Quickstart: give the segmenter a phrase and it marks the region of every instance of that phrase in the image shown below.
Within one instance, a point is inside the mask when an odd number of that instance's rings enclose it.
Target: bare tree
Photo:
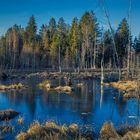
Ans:
[[[128,16],[129,24],[129,38],[128,49],[127,52],[128,50],[127,63],[127,78],[129,78],[130,70],[130,65],[131,51],[131,8],[132,2],[133,1],[129,0],[130,4],[129,2],[129,12]]]
[[[118,68],[119,74],[119,81],[121,77],[121,72],[119,59],[118,54],[116,49],[116,45],[114,37],[114,33],[109,17],[109,13],[105,5],[105,0],[99,0],[101,6],[107,20],[108,25],[111,33],[113,44],[114,50],[114,54],[113,59],[114,57],[114,61],[115,63],[116,61],[115,60],[117,59],[117,66],[116,63],[115,64],[115,67]]]

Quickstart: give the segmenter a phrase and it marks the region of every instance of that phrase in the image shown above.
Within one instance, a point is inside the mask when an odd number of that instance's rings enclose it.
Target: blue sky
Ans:
[[[99,0],[0,0],[0,35],[4,34],[8,28],[15,24],[22,25],[24,28],[27,24],[28,20],[31,15],[33,15],[36,17],[36,21],[39,29],[42,23],[47,24],[50,18],[53,17],[58,21],[59,17],[64,17],[65,21],[70,24],[73,18],[76,17],[80,18],[85,11],[89,11],[93,10],[96,14],[98,21],[100,24],[100,26],[104,26],[106,29],[106,20],[102,11],[99,5]],[[110,18],[113,28],[117,28],[118,24],[120,23],[121,19],[125,17],[128,18],[129,0],[106,0],[106,3],[110,14]],[[140,0],[132,0],[132,12],[131,16],[132,34],[134,35],[138,35],[140,31],[140,26],[139,28],[140,22]]]

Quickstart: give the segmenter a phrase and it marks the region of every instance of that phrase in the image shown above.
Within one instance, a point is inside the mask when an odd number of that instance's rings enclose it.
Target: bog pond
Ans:
[[[13,109],[21,113],[17,117],[7,122],[0,121],[0,125],[10,125],[15,127],[12,133],[8,133],[1,135],[4,139],[9,140],[14,139],[17,134],[22,131],[26,131],[29,127],[31,123],[37,120],[41,123],[48,121],[54,121],[62,126],[63,124],[68,125],[75,123],[80,126],[84,126],[94,131],[95,138],[98,138],[100,130],[102,126],[105,122],[110,121],[113,123],[115,128],[119,128],[122,125],[131,125],[133,126],[138,124],[139,118],[139,108],[140,102],[136,99],[124,100],[119,91],[110,87],[105,87],[101,88],[100,81],[96,79],[90,80],[73,80],[72,82],[75,89],[72,94],[58,93],[51,91],[48,92],[44,90],[39,89],[37,85],[45,79],[38,76],[34,76],[22,81],[25,85],[29,85],[27,89],[19,91],[15,91],[1,92],[0,95],[0,110],[9,109]],[[54,86],[65,85],[64,79],[55,79],[51,81]],[[3,84],[9,84],[15,82],[22,82],[17,80],[9,80],[1,82]],[[24,120],[24,124],[20,126],[17,122],[20,115]],[[75,85],[79,83],[83,83],[83,86],[79,87]]]

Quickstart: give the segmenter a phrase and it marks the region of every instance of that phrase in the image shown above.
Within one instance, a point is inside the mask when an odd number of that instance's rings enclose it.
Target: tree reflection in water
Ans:
[[[56,93],[55,91],[51,91],[47,92],[39,89],[36,85],[43,80],[37,77],[35,77],[25,81],[24,85],[25,84],[30,87],[25,90],[17,92],[13,91],[6,93],[0,93],[0,100],[3,100],[3,102],[0,102],[0,109],[7,108],[12,108],[22,113],[27,115],[27,119],[32,121],[38,117],[42,121],[54,119],[63,124],[63,123],[68,124],[72,123],[85,124],[91,125],[94,123],[99,125],[98,128],[100,128],[105,121],[112,120],[115,126],[121,124],[121,122],[126,120],[127,109],[129,113],[134,112],[138,112],[139,115],[138,107],[139,103],[136,101],[126,101],[117,95],[120,93],[117,90],[107,87],[100,86],[100,80],[94,80],[72,81],[74,84],[75,90],[72,95],[62,94]],[[63,85],[65,84],[63,80],[52,80],[53,85],[58,86],[59,84]],[[76,83],[80,83],[84,83],[82,87],[75,87]],[[132,108],[135,104],[136,108]]]

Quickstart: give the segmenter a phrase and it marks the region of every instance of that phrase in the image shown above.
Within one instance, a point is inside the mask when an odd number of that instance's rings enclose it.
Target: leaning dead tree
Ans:
[[[103,40],[102,43],[103,41],[102,48],[102,53],[101,66],[101,87],[103,85],[104,81],[104,47],[105,49],[104,42],[104,38]],[[103,38],[103,37],[102,36],[102,38]]]
[[[131,51],[131,10],[132,4],[132,0],[129,0],[129,11],[128,15],[129,27],[129,37],[128,48],[127,52],[128,50],[127,63],[127,78],[129,78],[130,72],[130,65]]]
[[[101,89],[100,102],[100,108],[102,108],[102,104],[104,91],[103,87],[104,89],[103,83],[104,85],[104,46],[105,48],[104,43],[104,38],[103,41],[100,42],[103,42],[102,47],[102,53],[101,66]],[[102,36],[102,38],[103,38],[103,37]]]
[[[115,40],[114,36],[114,32],[110,21],[109,14],[108,10],[107,9],[105,4],[105,0],[99,0],[99,2],[103,11],[104,15],[105,13],[105,18],[107,19],[107,23],[112,37],[114,51],[113,58],[115,63],[115,67],[116,67],[119,73],[119,81],[121,78],[121,70],[120,66],[119,57],[117,52]],[[116,63],[117,60],[117,65]]]

